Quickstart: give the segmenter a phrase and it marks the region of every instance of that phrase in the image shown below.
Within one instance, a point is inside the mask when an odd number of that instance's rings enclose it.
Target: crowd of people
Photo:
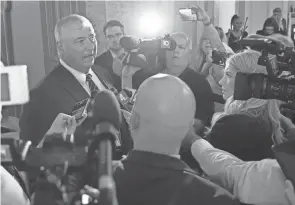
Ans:
[[[120,44],[120,39],[126,34],[122,23],[116,20],[108,21],[102,29],[109,49],[98,57],[96,55],[98,44],[93,26],[87,18],[74,14],[64,17],[57,23],[54,32],[60,62],[30,93],[30,101],[23,106],[20,122],[20,139],[30,140],[34,146],[42,148],[44,142],[58,135],[65,139],[68,135],[77,146],[87,145],[87,131],[92,127],[86,111],[78,121],[71,114],[75,105],[95,96],[99,91],[108,90],[120,92],[124,89],[136,90],[136,97],[131,113],[122,107],[123,118],[119,132],[120,147],[114,156],[113,177],[116,188],[117,203],[121,205],[170,204],[198,204],[209,205],[236,204],[295,205],[294,184],[287,179],[274,156],[271,146],[295,139],[295,126],[290,119],[281,114],[278,100],[268,100],[251,98],[244,101],[234,99],[235,78],[238,72],[267,74],[266,67],[257,64],[261,51],[253,50],[240,45],[238,41],[248,36],[246,23],[237,15],[233,16],[230,23],[230,30],[225,34],[222,28],[213,25],[211,19],[203,9],[197,6],[192,8],[205,27],[197,49],[197,56],[191,56],[192,42],[189,36],[182,32],[171,33],[171,37],[176,43],[176,49],[164,51],[164,62],[155,70],[146,69],[148,62],[143,54],[136,55],[126,61],[128,56]],[[57,192],[51,190],[39,197],[38,182],[36,173],[28,171],[26,181],[20,177],[13,179],[17,172],[14,167],[1,167],[1,205],[21,205],[30,204],[41,205],[63,204],[64,198]],[[63,191],[67,194],[68,201],[72,201],[82,188],[90,197],[99,199],[99,191],[97,185],[98,176],[95,167],[95,159],[81,171],[70,171]],[[270,38],[280,42],[289,47],[294,47],[292,40],[286,36],[286,24],[280,9],[274,9],[273,16],[266,20],[261,31],[256,31],[260,38]],[[227,57],[225,66],[213,63],[212,54],[214,50],[226,53]],[[197,66],[191,66],[192,58],[197,58]],[[56,177],[56,167],[48,178]],[[275,56],[270,56],[271,62],[276,60]],[[28,187],[22,184],[28,183]]]

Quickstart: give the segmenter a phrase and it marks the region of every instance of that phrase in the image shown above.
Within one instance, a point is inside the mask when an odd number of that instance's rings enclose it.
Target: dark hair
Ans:
[[[106,36],[106,29],[109,28],[113,27],[118,26],[121,28],[123,33],[124,33],[124,28],[123,24],[119,21],[115,20],[111,20],[109,21],[104,25],[103,30],[103,31]]]
[[[269,19],[266,19],[263,25],[263,30],[265,30],[265,26],[266,27],[270,26],[268,27],[273,27],[274,29],[274,33],[278,33],[279,31],[279,26],[275,19],[271,18],[267,18]]]
[[[278,8],[273,9],[273,13],[278,12],[282,13],[280,12],[282,12],[281,8],[277,7]]]
[[[237,19],[241,18],[240,17],[240,16],[236,14],[232,16],[230,24],[230,29],[232,29],[234,21]]]
[[[224,34],[225,36],[223,29],[221,27],[215,26],[215,28],[217,31],[222,42],[223,38],[224,40]]]

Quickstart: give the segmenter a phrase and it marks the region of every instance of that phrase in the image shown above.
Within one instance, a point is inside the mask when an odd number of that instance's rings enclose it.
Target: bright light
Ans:
[[[155,12],[150,12],[152,13],[146,13],[142,15],[139,21],[140,25],[139,26],[141,32],[145,35],[157,35],[158,33],[162,28],[164,24],[163,25],[163,20],[160,15]]]

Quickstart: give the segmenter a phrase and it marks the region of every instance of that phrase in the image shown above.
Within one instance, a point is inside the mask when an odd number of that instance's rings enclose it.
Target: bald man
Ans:
[[[181,79],[165,74],[158,74],[145,80],[139,88],[135,103],[132,112],[130,122],[130,128],[134,143],[134,148],[125,159],[114,165],[114,179],[116,184],[118,201],[120,205],[161,205],[165,204],[182,205],[191,205],[238,204],[228,192],[214,184],[200,177],[183,162],[178,155],[181,143],[184,138],[191,129],[194,121],[195,109],[195,104],[194,95],[188,86]]]

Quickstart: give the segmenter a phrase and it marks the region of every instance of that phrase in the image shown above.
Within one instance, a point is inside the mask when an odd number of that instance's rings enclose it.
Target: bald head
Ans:
[[[55,30],[54,31],[56,42],[58,42],[62,40],[65,33],[66,35],[68,34],[64,31],[67,29],[74,27],[85,27],[93,29],[93,27],[90,21],[85,17],[80,15],[74,14],[62,18],[55,26]]]
[[[159,149],[163,150],[165,145],[168,150],[169,148],[169,144],[174,151],[177,146],[179,148],[182,140],[185,136],[190,128],[193,122],[195,111],[195,103],[194,96],[191,90],[183,81],[176,77],[164,74],[158,74],[151,77],[145,81],[143,83],[139,88],[131,118],[131,126],[136,149],[136,144],[137,140],[148,145],[149,143],[155,147],[160,145]]]

